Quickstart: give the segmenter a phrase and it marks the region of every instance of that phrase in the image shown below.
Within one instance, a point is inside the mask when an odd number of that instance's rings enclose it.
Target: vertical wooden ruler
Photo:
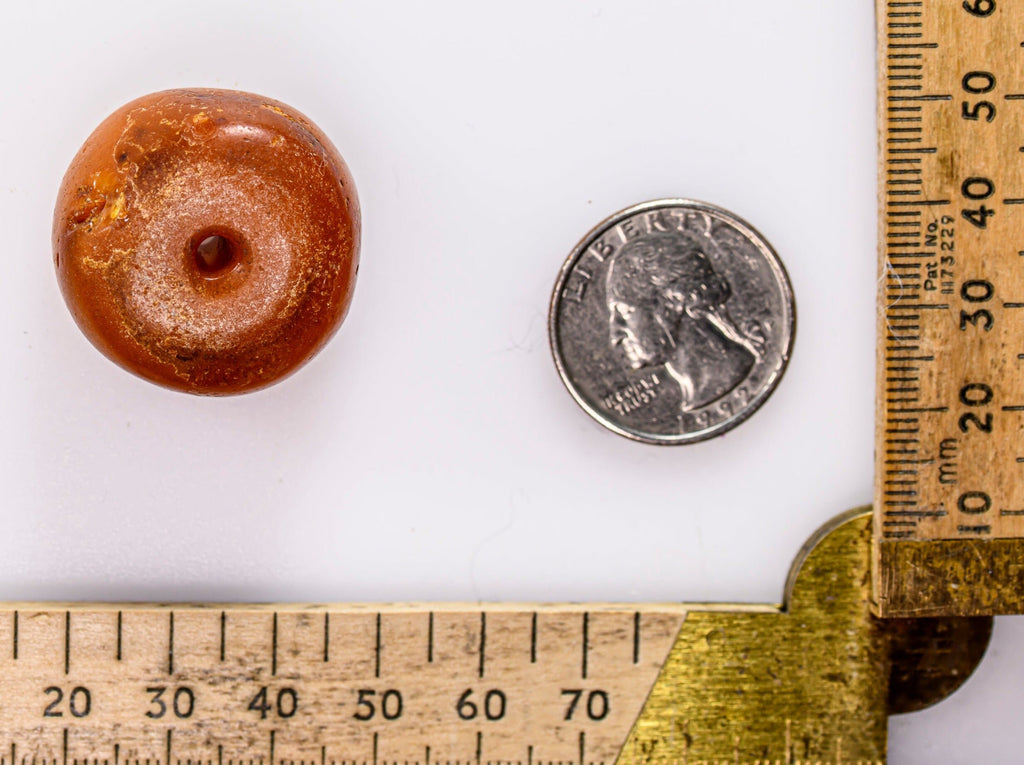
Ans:
[[[1024,4],[1016,0],[876,0],[879,29],[880,236],[874,588],[877,612],[885,617],[1024,613]]]

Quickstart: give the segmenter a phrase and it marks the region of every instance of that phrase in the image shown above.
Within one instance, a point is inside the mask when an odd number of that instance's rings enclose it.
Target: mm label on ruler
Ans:
[[[1024,249],[1024,4],[1011,0],[922,0],[918,2],[879,0],[880,265],[877,386],[874,598],[882,617],[1024,613]]]

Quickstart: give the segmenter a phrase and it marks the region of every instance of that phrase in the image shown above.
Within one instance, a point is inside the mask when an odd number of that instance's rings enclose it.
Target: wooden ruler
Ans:
[[[922,708],[947,696],[969,677],[987,645],[992,619],[877,620],[870,607],[871,517],[867,510],[842,515],[818,533],[798,555],[786,589],[785,606],[695,605],[172,606],[0,604],[0,765],[693,765],[728,762],[732,765],[865,765],[885,762],[887,715]]]
[[[534,765],[613,762],[661,668],[684,619],[684,609],[584,608],[447,607],[229,608],[29,607],[0,612],[0,689],[0,726],[8,735],[2,765],[81,765],[99,758],[105,765],[272,764],[334,765],[514,761]]]
[[[877,612],[886,617],[1024,612],[1024,308],[1024,4],[1015,0],[877,0],[879,32],[880,262],[878,344],[874,586]]]
[[[569,607],[495,606],[482,610],[469,607],[215,608],[27,607],[0,612],[0,644],[7,648],[0,662],[0,761],[5,765],[256,765],[368,765],[427,764],[608,765],[615,763],[683,625],[687,612],[682,607]],[[785,733],[780,727],[773,747],[784,760]],[[851,740],[847,747],[856,753],[859,742]]]
[[[932,620],[919,620],[932,637],[908,640],[888,631],[870,612],[870,513],[844,515],[814,538],[798,557],[787,590],[785,606],[673,605],[224,606],[0,605],[0,765],[674,765],[678,763],[881,763],[884,759],[889,709],[913,709],[944,697],[968,677],[987,643],[989,621],[933,630]],[[893,656],[899,656],[903,690],[894,693],[889,683]]]

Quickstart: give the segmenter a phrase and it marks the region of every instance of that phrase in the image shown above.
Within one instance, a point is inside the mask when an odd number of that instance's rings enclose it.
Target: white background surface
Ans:
[[[13,4],[0,24],[0,181],[2,228],[0,427],[0,598],[171,600],[778,600],[789,564],[805,538],[832,515],[871,500],[875,183],[873,2],[728,0],[672,2],[366,2],[327,3]],[[326,351],[292,379],[262,393],[218,401],[170,393],[127,375],[95,352],[73,324],[56,287],[49,244],[52,204],[66,164],[93,127],[116,106],[149,91],[187,85],[249,89],[289,103],[314,119],[342,151],[356,179],[364,211],[362,266],[351,316]],[[575,242],[603,217],[636,201],[683,195],[731,208],[766,234],[790,270],[798,303],[799,335],[788,375],[762,412],[728,436],[697,446],[663,449],[626,442],[587,420],[558,382],[546,343],[546,309],[556,272]],[[999,619],[990,656],[964,690],[934,710],[892,722],[891,763],[1019,762],[1016,736],[1024,675],[1024,621]]]

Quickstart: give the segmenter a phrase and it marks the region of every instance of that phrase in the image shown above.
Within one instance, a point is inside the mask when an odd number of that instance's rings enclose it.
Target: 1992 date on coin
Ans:
[[[658,444],[680,444],[704,440],[731,429],[755,412],[773,392],[788,364],[795,332],[795,306],[790,282],[781,261],[764,238],[748,224],[723,209],[690,200],[671,199],[648,202],[624,210],[603,221],[578,244],[561,270],[552,299],[549,320],[550,340],[558,372],[575,400],[598,422],[617,433],[639,441]]]

